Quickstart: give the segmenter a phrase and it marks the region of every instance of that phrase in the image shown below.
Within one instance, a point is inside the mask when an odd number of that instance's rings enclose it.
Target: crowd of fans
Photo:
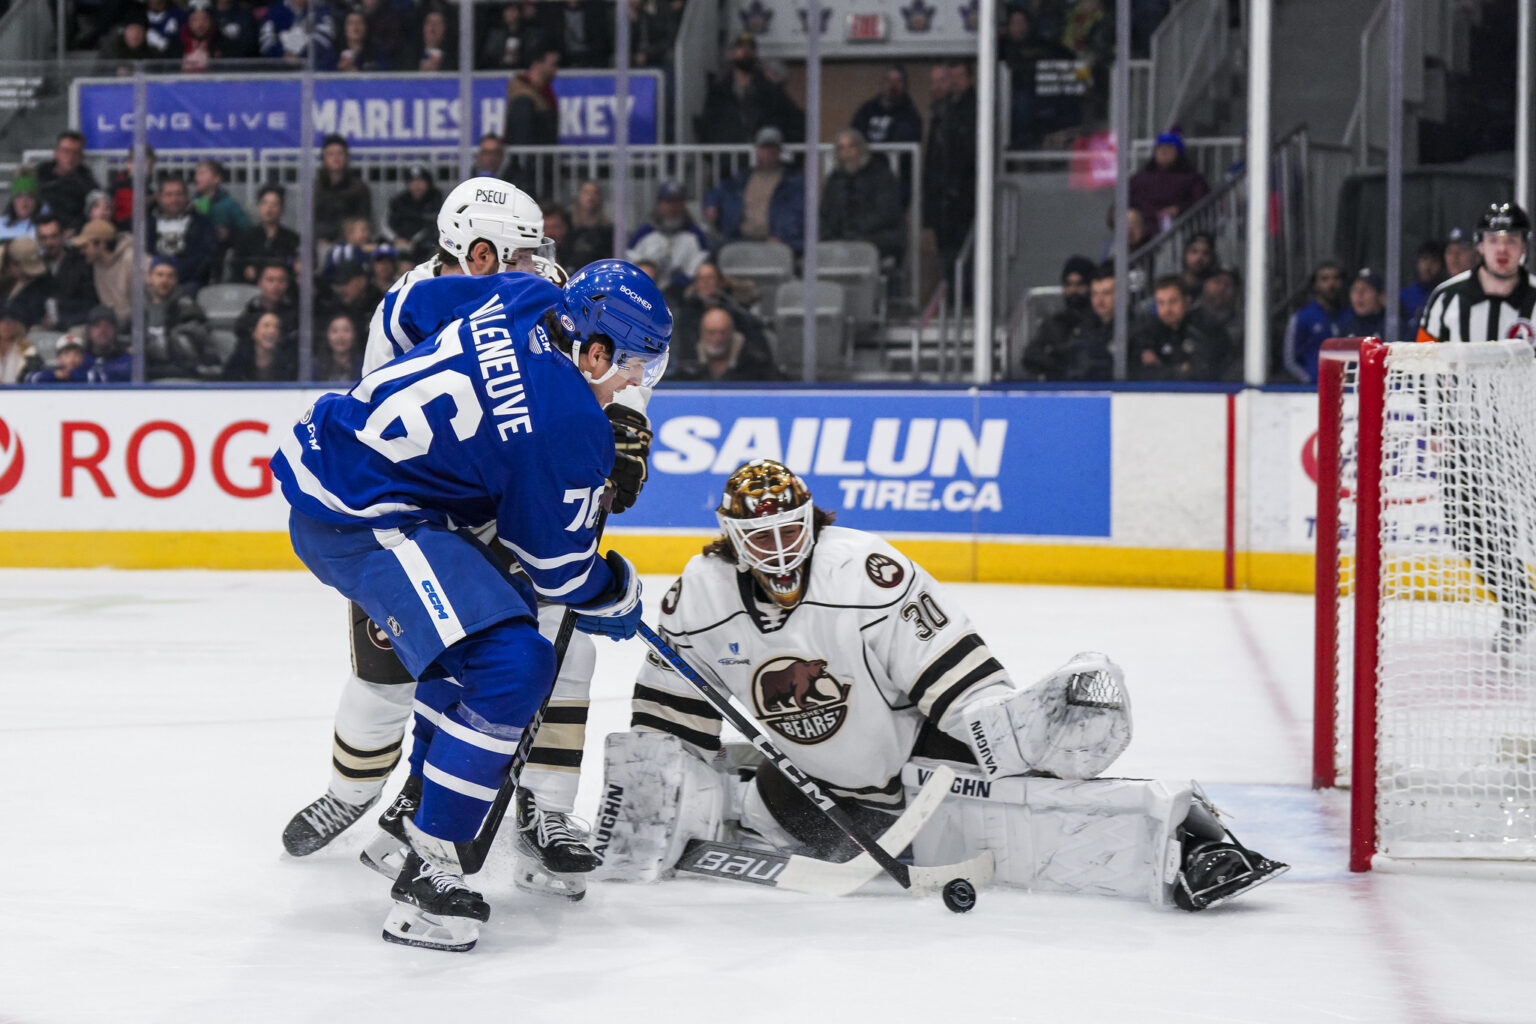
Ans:
[[[443,72],[459,70],[458,5],[404,0],[353,0],[335,5],[319,0],[188,0],[184,6],[165,0],[75,0],[78,13],[75,48],[95,48],[110,71],[128,75],[136,62],[160,62],[187,75],[212,71],[217,61],[247,61],[246,67],[291,70],[312,60],[317,70],[327,72]],[[522,70],[532,67],[549,51],[558,51],[566,67],[613,67],[614,61],[612,0],[560,0],[556,2],[513,1],[502,5],[482,5],[477,12],[475,66],[479,70]],[[631,19],[631,65],[666,68],[683,12],[684,0],[627,0]]]

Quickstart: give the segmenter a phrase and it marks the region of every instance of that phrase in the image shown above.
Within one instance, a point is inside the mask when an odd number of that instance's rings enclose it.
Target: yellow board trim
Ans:
[[[896,539],[892,543],[942,581],[1216,589],[1223,586],[1223,553],[1212,551],[993,541]],[[72,568],[290,570],[302,568],[284,532],[29,531],[0,533],[0,568]],[[642,573],[674,574],[711,539],[710,533],[653,535],[627,534],[612,536],[613,547],[630,559]],[[1238,587],[1309,594],[1312,588],[1312,556],[1303,554],[1239,553],[1236,561]]]

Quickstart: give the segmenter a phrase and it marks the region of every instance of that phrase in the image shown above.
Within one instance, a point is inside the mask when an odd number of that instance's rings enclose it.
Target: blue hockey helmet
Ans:
[[[633,384],[653,387],[665,371],[674,320],[656,283],[635,264],[615,258],[592,262],[573,275],[564,287],[560,323],[573,340],[572,359],[578,359],[580,343],[601,334],[614,343],[613,366],[603,379],[619,373],[630,377]]]

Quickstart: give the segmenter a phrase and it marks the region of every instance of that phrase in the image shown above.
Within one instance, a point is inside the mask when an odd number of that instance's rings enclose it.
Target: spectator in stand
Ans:
[[[119,231],[131,233],[134,204],[137,198],[144,202],[146,213],[153,211],[155,200],[154,188],[147,186],[141,194],[135,189],[131,161],[126,167],[111,173],[107,190],[112,198],[113,220]],[[145,180],[151,184],[154,180],[156,156],[153,147],[145,143]]]
[[[424,164],[411,167],[407,188],[390,199],[388,210],[387,223],[396,246],[406,247],[424,230],[433,227],[444,197],[434,183],[430,170]]]
[[[820,207],[820,235],[823,240],[865,241],[874,244],[883,258],[892,264],[899,263],[903,253],[904,232],[900,185],[885,160],[872,158],[867,141],[857,129],[840,130],[835,137],[836,165],[824,181]]]
[[[1385,284],[1381,275],[1370,268],[1361,268],[1356,274],[1349,288],[1349,301],[1350,311],[1341,326],[1345,335],[1353,337],[1381,337],[1385,329]],[[1400,333],[1411,336],[1416,333],[1415,326],[1404,324],[1400,326]],[[1402,339],[1383,339],[1389,341]]]
[[[457,70],[458,64],[457,43],[448,41],[448,20],[441,9],[433,7],[426,10],[422,17],[419,36],[406,69],[427,73]]]
[[[716,229],[724,242],[739,240],[775,240],[785,243],[798,254],[803,246],[804,179],[800,172],[782,161],[783,136],[776,127],[764,127],[755,138],[755,162],[753,166],[718,184],[705,198],[705,217]]]
[[[1447,278],[1471,271],[1477,267],[1479,260],[1479,253],[1460,228],[1453,228],[1448,235],[1444,251],[1444,261]]]
[[[506,148],[501,138],[495,134],[487,133],[481,137],[476,153],[474,175],[501,178],[503,169],[506,165]]]
[[[586,181],[580,187],[570,214],[569,233],[563,250],[572,273],[597,260],[613,257],[613,239],[614,225],[605,212],[603,191],[596,182]]]
[[[1433,290],[1446,279],[1445,246],[1435,239],[1425,239],[1418,248],[1416,256],[1416,281],[1400,290],[1399,301],[1400,324],[1405,335],[1414,333],[1423,308]]]
[[[315,2],[311,11],[310,0],[278,0],[268,6],[260,28],[260,53],[263,58],[281,61],[290,68],[298,68],[304,64],[313,50],[315,69],[325,71],[335,70],[336,56],[333,46],[335,35],[334,15],[328,4]]]
[[[67,230],[76,230],[84,221],[85,197],[100,186],[92,173],[83,163],[84,136],[75,130],[66,130],[58,134],[53,157],[38,167],[36,176],[41,199],[44,205],[61,219]]]
[[[1310,282],[1313,300],[1294,314],[1288,323],[1283,344],[1283,360],[1285,368],[1298,381],[1310,383],[1317,381],[1318,354],[1326,339],[1343,336],[1342,326],[1348,314],[1343,308],[1344,286],[1343,268],[1337,261],[1325,260],[1314,269]]]
[[[43,361],[36,348],[27,337],[27,326],[11,314],[0,314],[0,385],[19,383],[29,376],[43,369]]]
[[[3,281],[3,308],[5,313],[16,317],[30,329],[42,324],[47,314],[49,301],[54,297],[54,281],[48,271],[37,242],[33,238],[14,238],[6,245]]]
[[[654,262],[658,266],[659,282],[662,287],[685,288],[709,253],[708,241],[702,229],[693,220],[686,206],[686,192],[678,182],[666,181],[658,189],[656,205],[651,219],[639,227],[631,237],[624,257],[632,262],[643,260]]]
[[[1148,239],[1145,219],[1136,208],[1132,207],[1128,209],[1127,226],[1128,253],[1134,254]],[[1114,207],[1112,203],[1106,214],[1106,226],[1110,232],[1101,249],[1101,261],[1112,260],[1114,251]]]
[[[233,240],[251,227],[250,217],[240,203],[224,187],[228,180],[227,170],[221,162],[210,158],[199,161],[195,168],[193,181],[196,192],[191,208],[211,220],[217,241],[213,264],[215,280],[222,280],[227,256],[233,247]]]
[[[1230,264],[1221,264],[1204,280],[1199,301],[1193,312],[1205,325],[1220,329],[1232,343],[1235,355],[1243,349],[1246,328],[1241,292],[1241,279],[1237,268]]]
[[[1090,306],[1091,285],[1097,273],[1097,265],[1087,257],[1075,255],[1065,260],[1060,277],[1063,309],[1045,318],[1033,334],[1023,354],[1023,363],[1026,379],[1043,380],[1062,380],[1076,357],[1069,340],[1080,321],[1093,315]]]
[[[578,68],[607,68],[613,66],[613,44],[611,36],[614,15],[612,6],[600,0],[559,0],[559,2],[546,2],[536,5],[541,17],[540,25],[542,38],[559,48],[564,66]]]
[[[534,5],[513,0],[509,0],[498,8],[500,19],[487,31],[479,55],[479,64],[481,68],[511,71],[526,68],[537,32],[533,22]]]
[[[264,313],[257,319],[248,338],[238,344],[223,367],[222,380],[230,382],[291,382],[297,379],[296,339],[283,328],[281,319],[276,313]]]
[[[368,19],[361,10],[353,9],[347,13],[343,21],[342,38],[337,55],[337,70],[343,72],[371,72],[391,69],[380,57],[369,36]]]
[[[210,70],[214,61],[224,59],[227,55],[227,44],[225,39],[218,31],[213,17],[212,0],[191,0],[188,9],[186,23],[181,32],[182,74],[204,73]]]
[[[952,274],[954,263],[974,220],[975,202],[975,158],[976,98],[968,65],[961,60],[945,64],[941,72],[945,87],[931,109],[929,136],[924,159],[923,223],[934,231],[939,255],[946,278]]]
[[[322,246],[328,246],[339,239],[343,220],[350,218],[361,218],[372,224],[372,203],[371,192],[359,173],[350,166],[349,145],[341,135],[334,134],[324,137],[322,149],[322,166],[317,175],[314,192],[314,219],[316,240]]]
[[[557,76],[562,57],[559,50],[542,41],[530,51],[530,67],[509,78],[502,142],[516,151],[520,147],[539,146],[550,147],[558,144],[558,103],[551,85]],[[515,154],[506,165],[502,177],[531,195],[536,193],[538,180],[551,178],[552,164],[548,157],[520,160]]]
[[[115,64],[114,73],[119,76],[129,76],[133,74],[135,63],[163,58],[163,54],[151,47],[147,40],[148,21],[143,10],[136,7],[126,17],[120,29],[114,30],[105,37],[98,52],[102,59]]]
[[[22,171],[12,183],[9,201],[0,220],[0,241],[21,237],[35,237],[36,230],[34,220],[37,215],[39,203],[36,178]]]
[[[727,382],[732,381],[769,381],[782,379],[782,375],[768,354],[748,345],[743,334],[736,330],[732,317],[725,309],[707,310],[700,322],[697,338],[692,346],[697,354],[697,361],[683,366],[678,378],[685,381]],[[684,339],[685,346],[692,339]]]
[[[299,319],[299,308],[294,296],[289,267],[281,262],[268,265],[262,269],[258,284],[258,294],[250,299],[236,320],[233,329],[238,344],[248,341],[257,321],[264,315],[270,313],[278,316],[285,332],[297,334]]]
[[[680,19],[680,6],[676,7],[668,0],[628,0],[631,24],[631,64],[636,67],[671,70],[672,55]]]
[[[174,59],[181,56],[181,46],[182,32],[186,19],[184,11],[169,0],[146,0],[147,14],[147,27],[146,42],[159,59]]]
[[[712,80],[707,93],[703,112],[695,126],[701,141],[708,143],[742,143],[756,139],[765,127],[778,129],[782,140],[804,141],[804,113],[781,87],[767,77],[757,56],[755,37],[745,32],[734,40],[730,53],[730,69],[724,76]]]
[[[412,4],[401,5],[392,0],[360,0],[358,6],[367,20],[368,34],[376,59],[384,70],[398,70],[403,68],[408,55],[409,36],[413,34],[404,17],[403,12],[412,10]]]
[[[1024,379],[1074,381],[1107,381],[1113,378],[1113,361],[1110,353],[1114,334],[1115,278],[1112,264],[1104,264],[1095,269],[1088,290],[1087,308],[1073,313],[1071,308],[1047,321],[1037,339],[1032,339],[1024,354]],[[1092,263],[1075,256],[1067,264],[1078,275]],[[1063,273],[1065,291],[1068,273]]]
[[[146,232],[147,251],[155,255],[170,258],[176,263],[178,281],[195,289],[210,283],[217,246],[217,236],[213,224],[209,219],[191,208],[186,183],[179,178],[169,177],[161,181],[155,207],[147,221]]]
[[[206,313],[192,298],[181,293],[175,261],[161,256],[154,258],[146,277],[145,316],[145,337],[146,379],[151,380],[170,378],[196,379],[213,367],[209,366],[208,325]]]
[[[91,220],[71,239],[71,244],[78,248],[91,268],[93,286],[99,302],[112,309],[121,321],[131,316],[132,297],[132,268],[133,264],[131,239],[125,237],[120,239],[115,228],[106,221]]]
[[[1063,97],[1055,84],[1055,74],[1049,75],[1053,88],[1043,95],[1037,89],[1038,63],[1043,62],[1063,62],[1075,60],[1075,54],[1055,37],[1045,35],[1037,31],[1028,10],[1018,7],[1008,9],[1005,27],[998,41],[999,60],[1009,66],[1011,79],[1010,144],[1015,148],[1037,148],[1045,135],[1064,127],[1075,118],[1080,118],[1081,105],[1077,97]]]
[[[52,308],[45,316],[44,325],[55,330],[82,323],[92,308],[100,304],[94,280],[94,268],[80,247],[66,244],[58,220],[50,216],[45,223],[39,225],[38,243],[46,265],[55,279]],[[58,257],[50,258],[55,251]]]
[[[697,352],[693,347],[699,335],[704,315],[710,310],[721,309],[730,314],[735,330],[743,336],[748,346],[771,361],[771,348],[762,324],[727,288],[726,282],[717,265],[705,261],[698,268],[691,283],[675,299],[669,297],[669,305],[674,315],[674,337],[678,339],[676,357],[683,366],[697,361]]]
[[[374,249],[371,265],[371,286],[382,294],[387,293],[398,279],[401,272],[398,256],[398,250],[392,245],[386,243],[378,246]]]
[[[110,195],[105,189],[96,189],[87,196],[85,206],[85,221],[100,220],[110,224],[115,222],[113,202]]]
[[[570,234],[570,215],[559,203],[547,202],[540,205],[544,236],[554,248],[555,252],[554,260],[568,275],[574,271],[568,258],[568,238]]]
[[[1225,378],[1231,359],[1231,341],[1220,331],[1190,316],[1181,278],[1177,275],[1166,275],[1152,284],[1157,315],[1135,332],[1130,341],[1129,376],[1134,380],[1185,381],[1215,381]]]
[[[359,334],[364,337],[374,309],[382,299],[382,293],[373,288],[368,272],[361,263],[347,263],[336,267],[332,275],[330,293],[322,300],[317,302],[318,321],[328,323],[335,315],[345,315],[351,318]]]
[[[1215,262],[1214,237],[1206,232],[1198,232],[1191,236],[1184,246],[1181,277],[1183,281],[1187,301],[1192,305],[1198,301],[1202,293],[1205,280],[1212,272]]]
[[[54,365],[34,372],[25,377],[25,382],[31,384],[75,384],[88,382],[89,360],[82,339],[75,335],[65,333],[55,343]]]
[[[298,233],[280,224],[284,209],[285,192],[280,185],[267,185],[260,190],[257,207],[258,223],[237,235],[234,250],[234,272],[236,280],[246,283],[256,283],[262,267],[274,261],[280,261],[292,267],[297,258],[301,242]]]
[[[91,361],[87,376],[90,383],[123,383],[131,380],[133,359],[119,330],[117,317],[111,308],[99,306],[89,312],[84,331],[85,340]]]
[[[324,346],[317,354],[314,369],[314,381],[327,383],[349,383],[357,381],[361,375],[363,354],[356,326],[350,317],[344,314],[336,314],[329,319],[324,328]]]
[[[217,25],[224,44],[224,57],[238,59],[255,58],[260,52],[260,33],[255,17],[243,0],[217,0]]]
[[[859,106],[853,117],[850,126],[857,130],[871,143],[922,142],[922,119],[909,94],[907,73],[902,65],[893,65],[885,71],[879,93]]]
[[[341,239],[328,249],[321,270],[322,277],[328,277],[338,265],[345,263],[356,263],[365,267],[370,263],[373,249],[368,222],[361,218],[347,218],[342,222]]]
[[[1141,212],[1155,235],[1167,229],[1175,219],[1209,193],[1208,183],[1186,156],[1183,136],[1175,130],[1158,135],[1151,160],[1129,181],[1129,204]]]

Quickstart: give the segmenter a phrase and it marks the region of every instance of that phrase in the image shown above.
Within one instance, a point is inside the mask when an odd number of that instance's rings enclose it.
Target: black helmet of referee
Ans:
[[[1483,235],[1490,233],[1517,233],[1528,243],[1532,226],[1528,214],[1516,203],[1494,203],[1481,217],[1477,226],[1477,241],[1481,242]]]

